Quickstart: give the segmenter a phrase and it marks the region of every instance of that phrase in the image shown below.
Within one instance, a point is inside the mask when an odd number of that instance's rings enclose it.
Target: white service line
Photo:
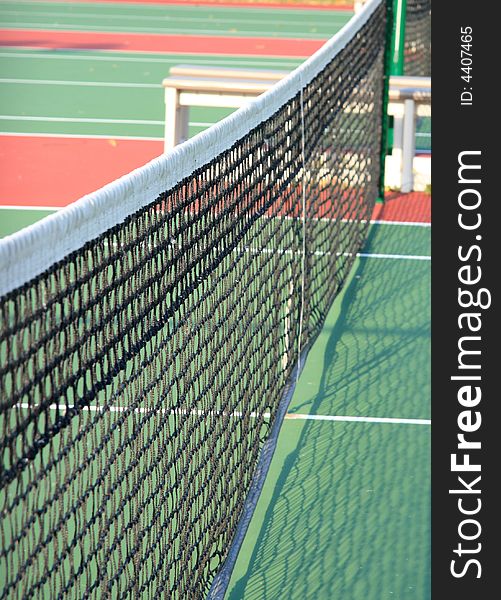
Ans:
[[[355,257],[374,259],[407,260],[430,261],[432,256],[420,255],[381,254],[379,253],[366,253],[356,252]],[[273,248],[260,248],[245,246],[241,247],[236,247],[233,251],[240,253],[267,254],[302,255],[304,251],[300,250]],[[318,256],[329,256],[333,255],[338,256],[353,256],[353,253],[349,252],[336,252],[318,250],[311,252],[311,255]]]
[[[0,78],[0,83],[35,85],[63,85],[83,87],[105,87],[128,88],[147,88],[162,89],[162,85],[160,84],[137,83],[98,81],[83,81],[63,80],[29,79],[7,78]]]
[[[383,225],[407,226],[426,227],[431,227],[431,222],[418,222],[398,221],[376,220],[370,220],[370,224]]]
[[[431,425],[431,420],[427,419],[392,418],[382,417],[370,417],[348,416],[334,416],[328,415],[306,414],[287,413],[284,419],[293,420],[306,420],[325,421],[348,422],[378,423],[399,424]]]
[[[202,35],[214,36],[214,29],[197,29],[196,34],[193,33],[193,29],[186,27],[147,27],[119,26],[105,25],[106,32],[113,33],[121,33],[125,35],[129,33],[145,33],[165,35],[172,35],[183,34],[187,36]],[[5,21],[1,24],[3,28],[13,29],[28,28],[34,30],[63,32],[68,31],[93,31],[103,32],[103,25],[84,25],[80,23],[67,23],[59,25],[49,24],[45,24],[38,22],[24,22],[22,23]],[[329,38],[329,33],[311,33],[307,32],[301,33],[297,32],[278,36],[269,33],[270,38],[275,39],[324,41]],[[263,30],[251,30],[241,31],[220,29],[218,34],[233,38],[240,37],[263,37]]]
[[[290,249],[239,247],[236,247],[233,251],[239,253],[268,254],[274,254],[295,255],[301,256],[304,254],[300,249],[295,251]],[[361,258],[399,260],[412,260],[427,261],[431,260],[431,256],[413,255],[379,254],[372,253],[356,253],[356,256]],[[18,208],[21,210],[50,210],[58,210],[57,208],[51,207],[41,207],[25,206],[21,207],[11,206],[5,206],[2,208]],[[329,256],[333,254],[332,252],[318,250],[310,253],[315,256]],[[346,252],[336,252],[335,256],[352,256],[352,253]]]
[[[64,207],[35,206],[31,206],[11,205],[0,205],[0,210],[5,210],[28,211],[37,211],[35,210],[44,211],[55,211],[59,210]]]
[[[168,30],[170,30],[169,25],[174,22],[185,23],[201,23],[206,24],[209,22],[214,25],[223,24],[228,24],[234,26],[238,26],[238,21],[234,18],[225,18],[220,16],[208,18],[198,17],[187,17],[165,14],[137,15],[139,14],[117,14],[95,13],[50,11],[38,11],[30,10],[29,13],[25,11],[11,10],[3,10],[2,15],[21,16],[29,15],[30,19],[35,16],[63,18],[72,17],[82,17],[85,19],[98,19],[102,21],[106,19],[114,21],[122,20],[143,21],[151,21],[155,24],[164,23]],[[331,18],[327,24],[311,24],[312,27],[323,27],[327,29],[326,34],[331,35],[333,25],[341,26],[347,21],[344,18]],[[281,15],[279,25],[282,27],[289,24],[293,26],[297,26],[297,19],[293,18],[291,19],[287,18],[288,15]],[[263,19],[257,19],[249,18],[246,14],[245,19],[246,24],[250,23],[258,25],[263,25]]]
[[[164,121],[152,120],[130,119],[112,119],[90,118],[64,117],[32,116],[0,115],[0,120],[13,121],[53,122],[76,123],[96,123],[119,124],[155,125],[164,125]],[[196,122],[190,121],[188,126],[203,127],[209,127],[215,124],[212,122]],[[64,133],[60,135],[64,138]]]
[[[152,55],[164,55],[165,59],[162,61],[165,65],[172,64],[172,56],[181,57],[193,57],[200,56],[188,51],[177,51],[174,53],[170,51],[135,50],[131,51],[120,49],[110,49],[96,48],[98,49],[87,50],[84,52],[98,52],[112,56],[119,54],[123,54],[132,53],[148,57]],[[17,50],[37,50],[41,52],[59,51],[66,52],[78,52],[82,50],[69,46],[57,48],[48,48],[43,46],[31,45],[25,45],[21,42],[12,43],[8,46]],[[291,67],[291,71],[296,67],[301,65],[305,60],[304,54],[290,54],[287,58],[295,62],[295,66]],[[235,66],[249,57],[249,54],[235,52],[231,54],[232,59],[235,59],[231,66]],[[218,58],[228,56],[220,52],[212,52],[208,51],[204,53],[204,57],[214,57]],[[279,54],[270,54],[265,57],[273,62],[285,57]],[[251,62],[248,66],[255,67],[257,63]],[[274,62],[270,67],[275,67],[279,64]],[[212,62],[206,62],[211,67],[214,63]],[[148,58],[141,62],[150,62]],[[95,55],[89,54],[93,59]],[[296,38],[299,41],[304,38]],[[45,56],[42,58],[49,58],[49,56]]]
[[[98,123],[117,124],[164,125],[164,121],[132,119],[113,119],[91,118],[61,117],[35,116],[0,115],[0,120],[15,121],[25,121],[48,122],[80,123]]]
[[[409,255],[389,254],[367,253],[357,253],[357,256],[363,258],[386,259],[403,260],[407,260],[430,261],[432,256],[420,255]]]
[[[426,227],[431,227],[431,223],[429,222],[396,221],[384,220],[372,220],[372,219],[368,221],[370,224],[389,225],[411,226]],[[359,222],[363,223],[367,223],[366,219],[341,218],[340,221],[344,223]],[[329,217],[318,217],[314,218],[311,218],[311,221],[320,222],[331,222],[338,219],[333,219]],[[285,220],[298,220],[298,217],[294,217],[288,215],[279,217],[276,218],[281,218]]]
[[[131,409],[127,406],[119,406],[115,405],[109,406],[89,405],[83,406],[79,410],[91,412],[129,412],[144,414],[153,413],[179,415],[186,415],[190,414],[202,416],[231,416],[237,418],[245,417],[247,413],[240,411],[229,412],[199,409],[171,408],[163,408],[153,409],[149,407],[138,407]],[[327,415],[307,414],[288,413],[284,416],[286,420],[305,420],[372,423],[430,425],[432,420],[426,419],[388,418],[380,417],[336,416]],[[74,408],[74,405],[56,404],[50,404],[47,408],[50,410],[55,410],[64,411],[69,408]],[[272,416],[269,412],[262,413],[252,411],[249,416],[254,419],[260,417],[268,419]],[[14,408],[23,409],[30,409],[38,407],[38,404],[33,405],[29,403],[17,403]]]
[[[99,61],[114,62],[160,63],[164,65],[175,64],[179,61],[175,59],[176,54],[170,55],[168,59],[151,56],[137,57],[115,56],[108,50],[100,50],[102,53],[111,53],[104,56],[85,53],[84,55],[66,54],[49,54],[50,50],[45,50],[39,53],[29,52],[14,52],[0,51],[0,57],[25,59],[26,58],[47,60],[83,60],[89,62]],[[209,59],[201,59],[199,54],[180,53],[184,60],[187,56],[191,56],[197,65],[221,66],[264,66],[270,68],[279,67],[277,66],[293,69],[297,66],[298,61],[280,61],[276,59],[269,60],[251,59],[246,60],[244,56],[235,61],[233,58],[229,59],[219,58],[215,55]]]
[[[107,134],[109,135],[91,134],[72,134],[50,133],[22,133],[6,132],[0,131],[0,136],[23,137],[41,137],[54,138],[87,139],[125,140],[153,141],[164,142],[164,137],[144,136],[133,136],[115,135]]]

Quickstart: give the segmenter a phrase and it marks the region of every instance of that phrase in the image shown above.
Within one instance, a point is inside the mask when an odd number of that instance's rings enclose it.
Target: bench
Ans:
[[[290,71],[207,66],[178,65],[171,68],[169,76],[163,80],[165,99],[165,123],[164,152],[168,151],[178,144],[188,139],[189,108],[193,106],[239,108],[272,87],[275,83],[288,75]],[[431,87],[430,78],[416,77],[391,77],[388,113],[394,117],[394,138],[392,154],[388,163],[388,183],[395,187],[401,187],[402,191],[412,191],[414,184],[415,127],[416,116],[431,116]]]

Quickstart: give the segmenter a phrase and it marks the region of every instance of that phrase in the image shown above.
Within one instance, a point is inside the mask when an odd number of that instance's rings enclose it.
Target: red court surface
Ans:
[[[0,136],[0,162],[2,166],[2,176],[0,180],[0,204],[6,205],[62,207],[86,194],[95,190],[140,166],[162,153],[163,149],[163,142],[159,141],[66,138],[28,136],[24,137],[8,136]]]
[[[0,46],[32,48],[94,50],[150,52],[163,53],[195,53],[239,56],[243,55],[277,57],[300,58],[308,57],[322,46],[326,40],[255,38],[190,35],[143,34],[125,33],[35,30],[21,29],[12,30],[0,29]]]
[[[155,141],[110,139],[27,136],[0,136],[0,162],[3,166],[3,175],[0,181],[0,205],[41,206],[62,207],[95,190],[155,158],[163,152],[163,141]],[[390,192],[386,197],[386,203],[376,205],[372,219],[384,221],[428,223],[431,219],[431,196],[423,192],[404,193]]]
[[[385,203],[376,205],[373,215],[374,220],[397,222],[424,223],[431,223],[431,194],[423,192],[413,192],[405,194],[399,192],[389,192],[385,194]]]

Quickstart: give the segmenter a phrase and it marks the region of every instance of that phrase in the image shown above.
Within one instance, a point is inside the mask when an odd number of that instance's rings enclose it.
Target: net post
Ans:
[[[388,146],[389,120],[388,112],[390,75],[392,62],[393,40],[393,31],[394,15],[393,10],[395,0],[386,0],[386,25],[384,65],[384,70],[383,89],[381,135],[380,160],[380,172],[378,186],[378,194],[377,203],[384,203],[385,175],[385,164]]]
[[[404,74],[404,57],[406,26],[407,0],[393,0],[393,13],[394,17],[393,22],[392,48],[391,59],[391,74],[399,76]]]

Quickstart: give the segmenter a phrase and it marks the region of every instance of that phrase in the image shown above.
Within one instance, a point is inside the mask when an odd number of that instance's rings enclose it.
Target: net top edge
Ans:
[[[365,24],[374,12],[386,0],[369,0],[361,11],[357,14],[313,55],[269,90],[211,127],[133,171],[70,204],[59,211],[19,231],[0,240],[0,298],[25,284],[55,264],[153,201],[162,193],[173,188],[178,183],[231,147],[248,132],[270,117],[283,105],[299,93],[347,44]]]

